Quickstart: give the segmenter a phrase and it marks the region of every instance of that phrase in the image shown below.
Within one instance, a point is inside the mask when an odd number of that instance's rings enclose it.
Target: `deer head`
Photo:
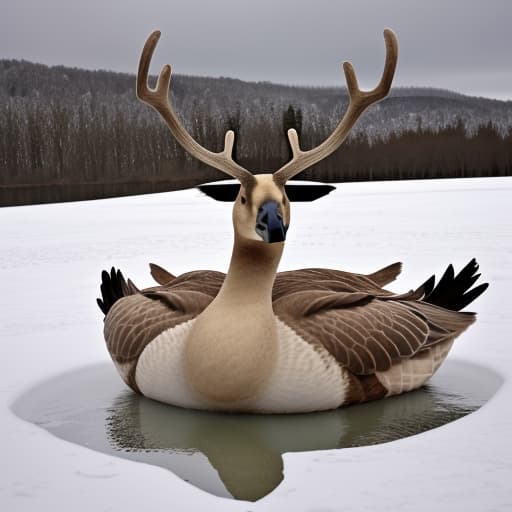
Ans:
[[[270,243],[284,241],[290,220],[290,205],[285,189],[286,182],[307,168],[319,162],[339,148],[349,134],[350,130],[366,108],[384,98],[389,92],[397,63],[398,47],[396,36],[389,28],[384,33],[386,48],[386,56],[383,74],[377,86],[371,91],[360,91],[354,69],[350,62],[344,62],[343,66],[350,98],[349,105],[345,114],[331,135],[320,145],[308,151],[301,150],[297,133],[294,129],[290,129],[287,134],[292,151],[292,159],[274,173],[254,175],[233,160],[232,155],[234,140],[234,131],[226,131],[224,149],[218,153],[212,152],[197,143],[184,128],[175,113],[169,101],[169,92],[171,69],[169,65],[165,65],[160,72],[155,89],[149,88],[147,82],[151,59],[160,36],[160,31],[154,31],[146,41],[140,59],[137,78],[137,95],[139,99],[157,110],[165,121],[172,134],[184,149],[200,161],[217,169],[238,180],[241,184],[239,192],[234,202],[233,219],[236,235],[244,239],[261,241]]]

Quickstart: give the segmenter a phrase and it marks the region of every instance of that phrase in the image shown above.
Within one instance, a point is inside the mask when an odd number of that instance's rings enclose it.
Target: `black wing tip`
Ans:
[[[96,301],[98,305],[98,306],[102,312],[106,315],[108,312],[108,311],[103,301],[99,298],[97,298]]]
[[[423,289],[423,292],[425,297],[429,295],[433,290],[435,286],[435,275],[433,275],[425,281],[419,288],[419,289]]]
[[[130,290],[121,271],[111,266],[110,272],[104,269],[101,273],[101,285],[100,283],[101,298],[96,299],[97,304],[101,311],[106,316],[112,307],[117,301],[125,296],[130,295]]]
[[[489,286],[489,283],[483,283],[465,293],[461,299],[459,305],[459,310],[464,308],[485,292]]]
[[[481,275],[477,273],[479,268],[476,258],[472,258],[457,275],[452,264],[449,265],[437,285],[435,285],[435,276],[431,276],[423,285],[425,292],[424,301],[448,309],[459,311],[468,305],[483,293],[488,287],[490,283],[484,283],[472,288],[472,287]]]

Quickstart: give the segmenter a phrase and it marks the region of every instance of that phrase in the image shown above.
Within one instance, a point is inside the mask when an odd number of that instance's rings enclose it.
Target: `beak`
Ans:
[[[266,243],[282,242],[285,240],[288,227],[284,225],[282,216],[279,210],[279,204],[275,201],[267,201],[261,205],[258,211],[255,231]]]

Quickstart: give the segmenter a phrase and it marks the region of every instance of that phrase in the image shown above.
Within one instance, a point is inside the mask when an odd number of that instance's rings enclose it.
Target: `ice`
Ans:
[[[506,379],[497,394],[479,411],[435,430],[387,444],[342,450],[285,454],[285,481],[264,499],[252,504],[216,497],[195,488],[164,469],[109,456],[55,438],[38,427],[20,420],[9,410],[12,403],[25,390],[41,380],[72,369],[109,360],[102,337],[102,317],[95,303],[101,269],[115,265],[142,287],[151,283],[147,265],[150,261],[161,264],[175,274],[196,269],[226,270],[231,255],[231,204],[215,202],[196,190],[87,202],[0,209],[0,280],[3,292],[0,299],[2,465],[0,491],[0,507],[7,511],[56,510],[173,510],[272,511],[459,510],[474,511],[511,509],[512,446],[509,439],[512,430],[511,387],[512,372],[510,283],[512,279],[512,177],[429,181],[338,184],[338,190],[315,202],[292,204],[292,221],[280,270],[316,266],[368,273],[399,259],[404,263],[403,274],[390,288],[398,292],[414,288],[433,273],[440,274],[450,262],[459,268],[476,256],[484,278],[492,286],[469,308],[479,312],[478,322],[458,339],[449,357],[486,366]]]

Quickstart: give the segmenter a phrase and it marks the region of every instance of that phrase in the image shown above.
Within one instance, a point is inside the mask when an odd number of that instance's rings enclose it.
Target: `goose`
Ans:
[[[295,129],[287,131],[293,158],[276,172],[254,175],[232,159],[234,133],[226,132],[224,150],[216,154],[198,144],[183,127],[169,101],[171,67],[165,64],[153,89],[147,85],[150,62],[161,32],[152,32],[141,53],[137,78],[137,97],[160,113],[175,139],[194,157],[239,181],[232,217],[234,232],[233,251],[227,274],[211,270],[191,271],[176,277],[161,266],[151,264],[151,273],[157,284],[141,290],[117,269],[102,272],[101,298],[96,301],[104,314],[104,336],[109,353],[124,382],[137,393],[168,404],[186,408],[245,413],[300,413],[327,410],[408,392],[424,385],[445,359],[456,337],[475,321],[475,313],[459,311],[486,290],[488,283],[471,288],[478,278],[478,263],[473,259],[456,275],[451,264],[436,286],[435,275],[407,294],[395,294],[383,288],[400,275],[401,263],[391,264],[369,275],[317,268],[277,272],[290,222],[290,203],[284,186],[291,178],[337,150],[362,112],[388,94],[397,62],[398,45],[395,34],[389,29],[384,30],[386,53],[384,70],[379,84],[371,91],[360,91],[352,64],[343,64],[350,99],[347,111],[335,130],[322,144],[308,151],[301,150]]]

